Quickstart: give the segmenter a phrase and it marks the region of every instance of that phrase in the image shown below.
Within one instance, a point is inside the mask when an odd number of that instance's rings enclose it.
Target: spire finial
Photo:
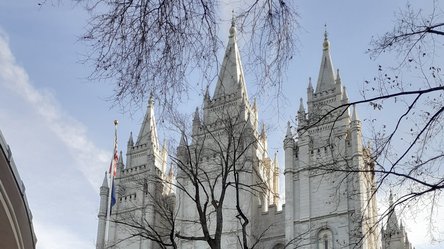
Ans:
[[[234,12],[234,10],[232,10],[232,17],[230,31],[230,37],[233,37],[235,35],[236,31],[236,18]]]
[[[154,104],[154,99],[153,94],[154,93],[150,92],[149,101],[149,103],[148,103],[151,108]]]
[[[235,27],[235,21],[236,21],[234,9],[232,11],[232,16],[231,27]]]
[[[324,24],[324,39],[327,40],[328,40],[328,39],[327,24]]]
[[[329,48],[328,32],[327,31],[327,24],[325,24],[324,27],[325,28],[324,33],[324,39],[323,46],[324,50],[328,50]]]

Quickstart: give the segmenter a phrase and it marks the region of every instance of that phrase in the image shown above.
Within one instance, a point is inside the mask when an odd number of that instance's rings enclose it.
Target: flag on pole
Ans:
[[[115,188],[114,179],[116,175],[117,171],[118,158],[119,158],[118,152],[117,133],[117,129],[118,121],[116,120],[114,121],[115,129],[114,147],[113,156],[110,165],[109,170],[110,184],[110,188],[108,200],[107,209],[107,214],[105,230],[105,242],[108,242],[109,228],[110,219],[112,206],[116,204]]]
[[[115,137],[114,148],[114,154],[110,164],[109,172],[111,179],[111,185],[110,204],[110,208],[115,205],[116,201],[115,190],[114,179],[116,175],[117,169],[118,158],[117,143],[117,136]]]

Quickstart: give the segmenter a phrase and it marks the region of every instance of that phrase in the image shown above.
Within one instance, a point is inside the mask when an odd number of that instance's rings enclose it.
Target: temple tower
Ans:
[[[159,214],[159,208],[164,207],[165,203],[170,203],[175,197],[171,185],[173,178],[172,172],[166,173],[167,155],[166,146],[160,146],[158,139],[156,124],[154,113],[154,101],[152,95],[149,100],[147,111],[135,143],[131,133],[127,144],[126,165],[123,162],[122,153],[120,153],[114,185],[116,189],[116,204],[112,207],[108,234],[105,236],[105,227],[103,224],[104,219],[103,215],[107,208],[101,205],[107,200],[103,198],[109,190],[105,179],[101,188],[101,202],[99,214],[99,224],[97,245],[97,249],[108,248],[145,249],[160,248],[151,240],[143,238],[147,236],[152,236],[152,230],[156,230],[160,239],[164,239],[168,236],[169,228],[167,224],[162,222],[163,216]],[[109,238],[105,241],[105,237]]]
[[[378,240],[374,232],[377,215],[375,201],[370,198],[374,187],[373,173],[356,173],[360,170],[368,170],[373,166],[366,156],[366,148],[362,147],[361,123],[357,116],[357,112],[353,107],[353,115],[349,116],[349,107],[339,107],[348,103],[347,93],[339,75],[339,70],[335,73],[330,54],[330,43],[325,32],[321,62],[316,88],[314,89],[310,78],[307,90],[307,108],[306,110],[302,98],[297,113],[297,130],[292,130],[289,123],[284,141],[285,161],[285,176],[286,186],[285,217],[286,241],[292,243],[294,248],[326,249],[335,248],[378,248]]]
[[[213,96],[206,90],[203,102],[203,110],[196,109],[193,120],[192,133],[188,135],[183,132],[177,154],[178,160],[177,184],[185,188],[177,190],[179,207],[178,208],[179,232],[183,239],[179,239],[179,248],[210,248],[206,242],[185,238],[208,236],[215,239],[214,243],[219,243],[224,248],[241,248],[239,241],[242,236],[242,225],[238,209],[242,209],[242,214],[249,219],[248,229],[248,243],[255,243],[252,234],[256,233],[255,226],[256,213],[259,205],[263,210],[267,210],[269,205],[275,204],[279,201],[277,169],[277,160],[272,160],[268,154],[266,132],[265,126],[259,133],[258,120],[258,111],[255,103],[251,104],[248,95],[239,50],[236,39],[236,27],[233,19],[229,34],[229,39]],[[222,232],[221,242],[214,236],[219,228]],[[197,181],[202,185],[197,188],[192,183]],[[199,203],[191,197],[200,196]],[[194,177],[190,169],[197,173]],[[222,223],[215,221],[222,218]],[[237,180],[241,187],[235,185]],[[204,228],[202,220],[206,223]]]

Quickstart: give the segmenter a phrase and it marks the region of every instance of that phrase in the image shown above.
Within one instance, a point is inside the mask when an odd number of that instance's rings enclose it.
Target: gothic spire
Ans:
[[[339,69],[337,69],[336,76],[336,84],[341,84],[341,79],[339,71]]]
[[[312,80],[310,76],[309,78],[309,82],[308,86],[307,91],[312,92],[313,90]]]
[[[287,126],[286,136],[284,137],[288,138],[292,138],[293,134],[292,136],[290,121],[288,121]]]
[[[244,75],[239,50],[236,39],[236,33],[235,20],[234,14],[229,32],[229,39],[220,71],[215,91],[213,98],[217,98],[222,96],[231,94],[235,93],[239,93],[242,95],[247,95],[245,84]]]
[[[353,111],[351,120],[352,122],[355,121],[359,121],[356,109],[356,107],[357,106],[353,105]]]
[[[134,145],[132,132],[130,132],[130,135],[128,141],[128,147],[132,147]]]
[[[105,171],[105,174],[101,187],[105,187],[108,188],[107,171]]]
[[[153,96],[151,93],[149,100],[147,111],[144,118],[137,140],[137,145],[146,144],[151,145],[155,148],[159,149],[158,145],[159,143],[158,141],[156,123],[154,115],[154,101]]]
[[[260,136],[263,141],[266,141],[267,138],[265,126],[265,123],[262,123],[262,127]]]
[[[397,230],[398,228],[398,221],[396,213],[394,204],[393,199],[392,191],[390,189],[389,202],[389,211],[387,225],[387,230]]]
[[[179,147],[183,147],[187,146],[187,144],[185,134],[183,131],[181,134],[181,138],[179,143]]]
[[[120,152],[118,162],[118,166],[119,170],[123,170],[124,168],[123,158],[122,154],[122,150],[120,150]]]
[[[199,109],[200,108],[196,107],[193,118],[193,124],[196,124],[200,126],[200,121],[201,123],[200,119],[199,114]]]
[[[305,110],[303,102],[303,98],[300,98],[300,104],[299,108],[298,113],[304,113],[305,115]]]
[[[316,92],[319,92],[327,90],[333,88],[333,87],[335,83],[335,75],[331,58],[330,53],[330,43],[328,39],[328,34],[326,30],[324,34],[323,50],[323,54],[322,56],[320,69],[316,88]]]
[[[347,93],[346,88],[347,87],[343,86],[343,93],[342,91],[343,95],[342,96],[342,100],[346,103],[348,103],[348,97]]]
[[[209,85],[207,85],[205,91],[204,95],[204,99],[205,101],[209,101],[210,99],[209,89]]]

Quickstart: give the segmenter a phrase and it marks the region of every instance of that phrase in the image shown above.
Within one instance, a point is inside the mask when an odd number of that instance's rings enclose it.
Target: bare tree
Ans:
[[[207,82],[212,82],[216,76],[222,42],[219,36],[220,27],[228,17],[223,16],[222,1],[194,0],[167,1],[129,0],[95,0],[87,2],[91,16],[88,29],[83,38],[91,47],[88,59],[93,68],[91,79],[106,79],[115,82],[115,93],[112,99],[123,105],[143,103],[149,93],[153,93],[163,108],[170,109],[192,90],[194,96],[195,92],[204,92]],[[280,94],[284,72],[294,53],[295,29],[297,27],[296,14],[293,1],[275,0],[260,0],[258,1],[249,1],[235,10],[240,21],[239,27],[247,38],[248,51],[250,51],[250,61],[246,64],[255,66],[250,68],[253,74],[258,76],[260,87],[265,88],[271,86]],[[198,75],[199,79],[190,81],[191,75]]]
[[[399,64],[394,66],[378,66],[378,76],[372,81],[367,81],[363,90],[364,102],[369,103],[377,112],[384,113],[386,108],[392,115],[391,120],[377,127],[371,138],[373,142],[373,156],[376,166],[375,171],[380,176],[378,184],[387,183],[400,194],[395,197],[394,206],[399,206],[398,210],[413,209],[415,213],[418,210],[428,210],[429,215],[429,234],[432,241],[441,239],[434,218],[439,212],[439,205],[444,187],[444,176],[443,172],[444,156],[443,138],[444,118],[444,86],[442,68],[439,58],[442,54],[442,44],[444,40],[444,22],[442,18],[444,13],[436,0],[430,12],[420,9],[416,9],[409,5],[397,14],[393,30],[373,40],[370,54],[375,56],[394,52],[399,60]],[[389,215],[392,210],[388,209],[385,214]],[[390,111],[395,108],[396,112]]]

